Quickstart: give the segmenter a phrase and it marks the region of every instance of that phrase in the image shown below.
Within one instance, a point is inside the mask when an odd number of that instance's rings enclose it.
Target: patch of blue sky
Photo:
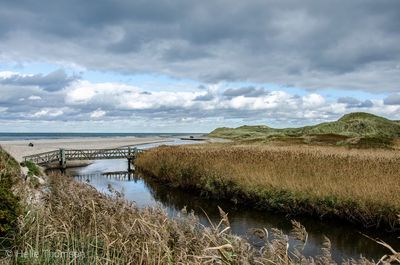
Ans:
[[[244,82],[227,82],[229,83],[224,83],[221,85],[225,88],[227,88],[249,87],[249,86],[257,88],[265,88],[266,90],[273,91],[284,91],[288,93],[293,95],[297,95],[301,96],[309,94],[307,90],[300,88],[292,86],[278,84],[272,83],[264,83]]]
[[[61,64],[55,64],[53,63],[51,64],[43,62],[16,62],[18,63],[12,62],[13,63],[2,62],[4,63],[0,63],[0,71],[8,71],[17,72],[23,74],[28,74],[33,75],[40,74],[45,75],[57,70],[62,69],[68,74],[71,75],[75,74],[79,74],[80,70],[73,67],[66,67],[65,65]]]
[[[351,97],[360,100],[360,101],[374,99],[383,99],[387,97],[387,93],[370,93],[365,91],[355,90],[349,90],[329,89],[322,89],[317,92],[325,98],[329,100],[330,99],[336,99],[342,97]]]
[[[83,79],[94,83],[111,82],[120,83],[128,85],[136,86],[145,90],[152,91],[192,91],[197,90],[201,83],[194,80],[188,79],[178,79],[164,75],[152,74],[124,74],[116,72],[108,72],[94,71],[88,70],[90,71],[85,71],[82,75]]]
[[[76,68],[68,67],[64,66],[66,65],[58,64],[52,64],[41,62],[19,62],[15,63],[15,62],[11,63],[3,62],[4,63],[0,63],[0,71],[8,71],[17,72],[23,74],[41,74],[45,75],[57,70],[62,69],[64,69],[66,73],[70,75],[76,74],[79,72]]]
[[[227,83],[224,83],[220,86],[224,89],[231,88],[245,87],[252,86],[257,88],[262,87],[270,91],[283,91],[287,93],[292,95],[305,96],[311,93],[315,93],[319,94],[328,100],[333,101],[341,97],[352,97],[362,101],[370,99],[383,99],[387,97],[387,93],[371,93],[364,91],[352,89],[347,90],[331,88],[311,89],[293,86],[289,85],[285,85],[273,83],[264,83],[242,82],[231,82]]]

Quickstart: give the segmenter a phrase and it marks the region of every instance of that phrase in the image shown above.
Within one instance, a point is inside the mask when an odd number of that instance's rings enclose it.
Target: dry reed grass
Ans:
[[[25,215],[20,218],[20,230],[13,253],[9,258],[3,258],[0,262],[10,264],[335,264],[331,257],[329,240],[322,246],[321,255],[316,257],[305,257],[301,254],[303,246],[307,243],[307,232],[299,223],[294,222],[293,236],[298,240],[294,253],[289,253],[288,236],[277,230],[259,229],[258,236],[265,239],[265,247],[256,250],[246,241],[230,233],[229,221],[226,214],[220,208],[221,222],[207,227],[202,226],[194,216],[183,211],[180,217],[170,219],[163,210],[156,208],[139,209],[132,203],[125,200],[118,194],[114,196],[107,196],[99,193],[88,185],[60,176],[51,176],[49,185],[45,190],[43,205],[30,205]],[[358,260],[345,261],[345,264],[375,264],[362,258]],[[382,263],[393,258],[393,254],[383,258]],[[273,234],[272,241],[267,241],[268,234]]]
[[[400,212],[400,152],[392,150],[365,150],[301,145],[297,146],[276,146],[241,144],[208,144],[200,145],[155,148],[142,154],[136,161],[136,166],[147,175],[186,189],[196,189],[209,196],[217,198],[225,197],[241,203],[251,203],[261,208],[269,208],[292,213],[304,213],[321,216],[337,217],[368,226],[374,226],[393,230],[400,229],[400,223],[396,215]]]

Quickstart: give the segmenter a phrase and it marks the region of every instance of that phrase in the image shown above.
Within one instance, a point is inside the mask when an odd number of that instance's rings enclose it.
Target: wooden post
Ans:
[[[131,172],[131,168],[132,158],[131,149],[132,148],[128,147],[128,172]]]
[[[66,162],[65,151],[64,149],[60,149],[59,152],[60,152],[59,155],[59,161],[61,172],[64,173],[66,168]]]
[[[130,158],[128,158],[128,172],[131,172],[132,171],[131,167],[132,159]]]

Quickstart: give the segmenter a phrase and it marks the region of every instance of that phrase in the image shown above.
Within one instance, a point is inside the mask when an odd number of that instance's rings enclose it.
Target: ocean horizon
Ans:
[[[0,132],[0,141],[25,140],[30,140],[53,139],[62,139],[85,138],[97,137],[99,138],[122,137],[136,137],[140,138],[147,137],[153,137],[157,136],[162,137],[178,137],[190,135],[200,135],[203,133],[156,133],[158,132],[150,133],[91,133],[85,132],[81,133],[77,132],[64,133],[56,132],[40,132],[36,133],[18,132]]]

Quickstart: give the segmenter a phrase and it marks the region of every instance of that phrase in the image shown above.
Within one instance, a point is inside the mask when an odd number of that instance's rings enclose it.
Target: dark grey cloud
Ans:
[[[346,107],[349,108],[370,108],[373,106],[373,102],[371,100],[367,100],[361,101],[355,98],[351,97],[341,97],[336,101],[339,103],[346,104]]]
[[[224,0],[210,1],[178,0],[116,1],[58,1],[44,0],[39,3],[32,1],[3,1],[0,19],[0,58],[10,61],[29,61],[64,62],[85,67],[89,69],[117,71],[128,73],[156,73],[182,78],[191,78],[206,82],[239,81],[285,84],[312,89],[334,88],[339,89],[355,89],[373,92],[395,92],[400,82],[400,0],[359,0],[349,1],[343,0],[332,2],[304,0],[270,1],[261,0],[239,1]]]
[[[216,97],[211,93],[209,92],[204,95],[198,96],[193,100],[196,101],[210,101]]]
[[[63,91],[54,91],[50,92],[42,89],[36,86],[15,85],[5,85],[0,83],[0,108],[7,108],[7,110],[0,113],[0,118],[8,120],[29,119],[42,119],[47,117],[33,117],[34,114],[44,109],[51,109],[55,111],[67,108],[69,107],[65,105],[64,98],[65,96]],[[65,115],[61,116],[54,116],[49,118],[62,120]],[[72,115],[65,119],[73,119]]]
[[[392,94],[390,95],[384,99],[384,104],[387,105],[400,105],[400,94]]]
[[[15,74],[5,78],[0,78],[0,85],[5,85],[26,86],[37,86],[47,91],[55,91],[63,89],[78,78],[77,76],[68,76],[64,70],[60,69],[50,73],[46,75],[41,74],[29,75],[25,75]]]
[[[173,47],[164,52],[162,56],[164,61],[169,62],[178,62],[194,60],[199,59],[204,59],[208,57],[211,57],[211,54],[203,50],[197,49],[190,47]]]
[[[261,96],[266,95],[270,92],[269,91],[263,88],[256,88],[252,86],[248,86],[250,87],[232,88],[230,88],[224,91],[223,94],[224,96],[232,98],[233,97],[241,96],[248,97],[257,97]]]

